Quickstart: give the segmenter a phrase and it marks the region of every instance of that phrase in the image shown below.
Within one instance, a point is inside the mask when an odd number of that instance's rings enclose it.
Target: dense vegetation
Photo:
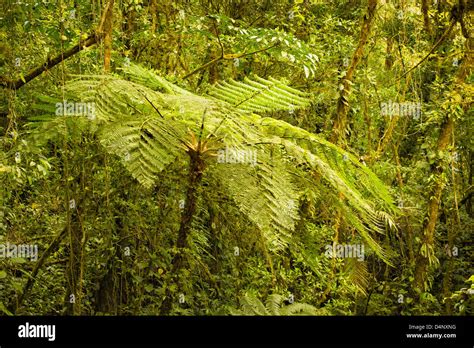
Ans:
[[[473,253],[474,214],[473,76],[472,4],[464,0],[338,0],[221,0],[96,0],[90,1],[6,0],[1,2],[0,89],[0,314],[5,315],[41,314],[98,315],[472,315],[474,290]]]

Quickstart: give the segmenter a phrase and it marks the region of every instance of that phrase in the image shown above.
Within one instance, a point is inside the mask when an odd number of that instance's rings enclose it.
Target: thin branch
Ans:
[[[14,314],[21,306],[25,297],[29,292],[32,288],[36,280],[36,277],[39,271],[42,267],[49,256],[57,250],[62,240],[66,236],[68,229],[64,228],[53,240],[46,250],[44,252],[41,257],[37,262],[28,280],[24,286],[21,293],[18,298],[17,302],[15,304],[12,299],[9,308]]]
[[[224,54],[199,67],[191,72],[184,76],[183,79],[184,80],[188,78],[198,72],[205,69],[214,64],[215,64],[221,60],[231,60],[259,53],[270,49],[278,45],[280,43],[276,43],[276,44],[270,46],[262,49],[247,53],[243,52],[244,53],[228,54]]]
[[[433,46],[427,55],[411,68],[398,78],[394,84],[404,77],[419,66],[437,49],[453,29],[455,24],[456,24],[456,20],[452,20],[450,25],[446,30],[444,33],[440,38]]]
[[[97,38],[95,34],[90,34],[83,43],[81,42],[65,52],[58,54],[55,58],[49,59],[43,64],[35,68],[31,71],[25,76],[15,81],[10,80],[4,77],[0,77],[0,83],[2,87],[14,90],[18,89],[40,75],[44,72],[52,68],[60,63],[64,60],[72,56],[88,47],[93,45],[97,42]]]
[[[224,48],[222,43],[220,39],[219,33],[217,27],[215,23],[215,20],[213,23],[214,28],[218,41],[219,44],[221,49],[221,57],[225,56],[224,55]]]
[[[222,57],[218,57],[205,64],[189,73],[183,77],[183,81],[184,80],[188,78],[198,72],[205,69],[210,66],[216,63],[222,59],[224,58]]]
[[[0,85],[4,88],[15,90],[20,88],[35,78],[39,76],[44,72],[52,68],[68,58],[100,41],[103,35],[103,29],[105,20],[112,8],[113,1],[109,1],[103,14],[99,26],[96,31],[90,34],[84,41],[80,40],[79,43],[65,52],[62,52],[53,58],[49,58],[46,62],[30,71],[26,76],[15,81],[9,79],[5,77],[0,77]]]
[[[270,49],[279,45],[281,43],[279,42],[275,43],[275,44],[262,49],[247,53],[245,53],[241,54],[239,57],[235,57],[238,58],[243,57],[266,51]]]

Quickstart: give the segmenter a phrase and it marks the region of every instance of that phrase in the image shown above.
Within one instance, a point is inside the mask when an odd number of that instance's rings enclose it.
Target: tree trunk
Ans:
[[[429,11],[429,7],[428,0],[421,0],[421,7],[423,15],[424,27],[424,28],[428,35],[431,35],[431,29],[428,11]]]
[[[127,271],[128,265],[131,261],[132,257],[128,248],[130,248],[130,238],[128,225],[124,219],[126,216],[125,207],[119,207],[114,215],[114,219],[116,228],[112,231],[111,242],[113,246],[114,236],[118,239],[117,245],[114,249],[114,253],[110,257],[107,262],[107,271],[99,281],[99,288],[96,293],[94,306],[96,311],[103,313],[111,313],[115,315],[122,315],[121,309],[123,304],[127,305],[129,300],[130,278]],[[117,262],[119,260],[123,261],[121,263]],[[124,201],[127,198],[123,197]]]
[[[104,69],[105,73],[110,72],[110,66],[112,46],[112,41],[113,19],[113,12],[114,0],[111,0],[108,5],[108,11],[106,11],[105,19],[104,24]]]
[[[424,253],[420,251],[418,255],[415,270],[415,288],[426,290],[427,268],[429,264],[430,255],[434,258],[434,238],[435,228],[438,216],[439,209],[439,205],[444,184],[442,177],[443,171],[443,166],[442,159],[438,159],[432,167],[431,172],[435,177],[435,183],[433,189],[430,191],[429,196],[427,220],[423,228],[422,245],[425,249]],[[438,141],[436,152],[445,151],[450,142],[452,133],[454,128],[454,122],[451,117],[448,116],[441,128],[441,132]]]
[[[330,141],[336,143],[340,143],[344,139],[347,123],[347,116],[349,109],[349,99],[353,77],[356,69],[362,57],[370,32],[377,4],[377,0],[369,0],[368,5],[368,12],[364,17],[359,40],[358,45],[352,57],[351,63],[343,80],[340,95],[337,106],[336,117]]]
[[[65,183],[71,186],[67,188],[66,197],[68,223],[67,227],[69,238],[69,262],[66,267],[66,280],[65,311],[67,315],[82,315],[83,280],[85,259],[85,254],[86,234],[84,228],[83,217],[87,215],[86,208],[86,185],[87,179],[86,174],[92,169],[85,166],[87,162],[79,161],[76,166],[69,168],[66,162],[65,178],[69,177],[70,173],[78,173],[75,179],[71,184]],[[78,146],[86,146],[82,141]],[[69,161],[68,157],[65,161]],[[64,155],[69,157],[69,154]]]
[[[444,185],[442,175],[444,171],[442,159],[438,159],[431,168],[431,172],[435,177],[435,182],[433,187],[429,194],[427,218],[423,228],[422,247],[426,249],[422,255],[421,248],[418,255],[415,269],[414,286],[419,289],[426,290],[427,271],[429,263],[429,253],[434,250],[435,238],[435,230],[439,209],[439,205]],[[473,65],[472,42],[466,39],[465,57],[456,77],[454,85],[456,89],[461,88],[466,78],[471,73]],[[445,151],[451,140],[454,129],[454,122],[451,116],[447,115],[441,129],[437,144],[436,152]],[[466,110],[471,106],[467,103],[463,103],[463,108]]]

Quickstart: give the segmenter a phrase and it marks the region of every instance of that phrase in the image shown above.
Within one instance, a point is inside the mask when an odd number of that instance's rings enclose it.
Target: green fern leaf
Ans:
[[[242,112],[265,112],[283,110],[293,110],[306,107],[309,105],[308,95],[293,88],[289,87],[277,80],[272,78],[268,80],[256,76],[252,79],[246,77],[243,82],[232,80],[225,82],[219,83],[211,88],[208,93],[216,98],[223,100]]]

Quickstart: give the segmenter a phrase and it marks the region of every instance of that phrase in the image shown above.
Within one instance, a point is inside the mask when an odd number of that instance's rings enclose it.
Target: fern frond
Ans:
[[[72,139],[80,139],[85,132],[92,134],[97,130],[97,126],[92,123],[85,117],[65,116],[57,116],[46,114],[40,118],[32,117],[27,125],[29,128],[29,140],[38,148],[44,147],[49,141],[57,142],[69,137]]]
[[[319,313],[318,309],[315,307],[311,305],[303,303],[293,303],[289,305],[282,307],[280,314],[281,315],[287,316],[296,315],[318,315]]]
[[[137,64],[130,64],[129,66],[121,69],[126,77],[132,81],[140,85],[145,86],[153,90],[168,94],[175,95],[193,95],[192,93],[170,82],[158,75],[153,71],[149,69],[143,67]]]
[[[367,262],[362,262],[354,258],[349,258],[345,260],[346,270],[348,273],[348,281],[356,287],[359,291],[365,295],[367,295],[367,289],[368,287],[370,274],[367,268]]]
[[[111,152],[117,155],[121,158],[124,165],[129,171],[134,178],[147,187],[152,187],[157,179],[157,175],[176,159],[176,157],[183,153],[179,151],[180,142],[178,138],[174,137],[171,133],[170,125],[157,117],[143,119],[114,122],[105,127],[101,133],[102,143]]]
[[[388,255],[372,236],[371,232],[383,233],[386,218],[389,214],[381,215],[378,210],[383,209],[391,211],[396,211],[392,199],[385,185],[366,167],[359,163],[355,157],[336,146],[302,129],[290,125],[285,122],[269,118],[262,118],[261,123],[267,135],[272,137],[268,140],[283,145],[287,153],[298,164],[303,164],[316,171],[338,192],[344,194],[344,202],[340,203],[338,198],[334,198],[334,204],[339,206],[345,217],[361,235],[372,250],[386,262],[390,263]]]
[[[313,155],[321,159],[341,177],[350,186],[355,187],[367,197],[372,199],[381,205],[380,207],[392,212],[396,211],[392,197],[386,185],[367,167],[361,163],[354,155],[323,139],[316,135],[305,130],[291,125],[283,121],[267,117],[261,119],[260,123],[265,133],[270,136],[275,136],[288,142],[282,141],[282,145],[293,144],[299,146],[301,154],[296,157],[304,159],[304,155]]]
[[[343,203],[338,201],[336,197],[334,197],[335,202],[343,216],[349,224],[351,226],[356,229],[370,249],[387,264],[391,265],[390,257],[389,252],[382,247],[375,239],[373,236],[373,231],[380,231],[381,227],[378,221],[372,221],[370,216],[363,212],[358,211],[354,208],[349,205]]]
[[[165,107],[166,103],[162,94],[144,86],[112,76],[84,76],[68,83],[66,87],[66,92],[70,95],[74,96],[84,102],[91,102],[95,104],[96,120],[105,122],[114,121],[134,115],[138,117],[145,116],[158,115],[156,110]]]
[[[266,307],[270,315],[280,315],[281,308],[284,301],[285,300],[283,296],[278,294],[272,294],[267,297],[266,303]]]
[[[289,175],[284,171],[284,167],[276,161],[274,165],[270,166],[267,159],[261,156],[268,156],[261,150],[257,155],[259,159],[257,165],[253,166],[241,164],[218,164],[213,172],[223,185],[223,187],[234,200],[241,211],[261,230],[270,250],[275,251],[283,249],[288,243],[291,237],[291,233],[295,227],[295,223],[298,219],[298,203],[299,194]]]
[[[211,88],[208,93],[212,96],[228,103],[240,111],[245,112],[265,112],[283,110],[293,110],[309,106],[309,99],[307,94],[292,88],[273,78],[266,80],[257,76],[252,79],[246,77],[242,83],[234,80],[219,83]]]
[[[246,295],[241,298],[242,315],[252,315],[265,316],[270,314],[262,302],[257,298],[253,296],[247,295]]]
[[[303,303],[298,303],[296,302],[288,305],[284,305],[284,296],[277,294],[270,295],[265,302],[266,305],[256,297],[252,295],[246,294],[240,300],[241,308],[238,310],[231,309],[230,312],[233,315],[247,315],[270,316],[281,316],[304,315],[325,315],[327,314],[325,310],[317,308],[311,305]]]

